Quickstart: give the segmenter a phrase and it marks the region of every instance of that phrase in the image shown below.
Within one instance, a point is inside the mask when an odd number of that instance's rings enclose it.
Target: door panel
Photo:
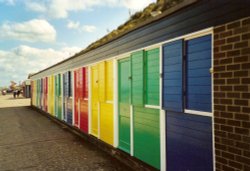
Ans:
[[[91,92],[92,96],[91,101],[92,99],[91,108],[92,106],[91,119],[91,134],[97,137],[98,135],[98,114],[99,116],[98,109],[99,104],[98,99],[99,99],[98,94],[98,66],[95,66],[91,67]]]
[[[200,171],[213,171],[212,154],[212,121],[210,117],[201,116],[182,113],[171,112],[167,112],[166,126],[167,146],[167,165],[168,171],[181,171],[185,170]]]
[[[130,153],[130,98],[131,100],[130,94],[131,90],[130,89],[131,85],[130,74],[130,59],[128,58],[129,59],[120,60],[119,62],[119,66],[118,70],[119,74],[118,78],[119,80],[118,86],[120,87],[118,89],[119,93],[119,140],[119,148],[129,153]]]
[[[145,73],[146,91],[146,95],[145,100],[146,98],[146,104],[150,105],[154,105],[158,106],[159,104],[159,82],[160,78],[159,67],[159,49],[154,49],[145,52],[145,59],[146,63],[145,67]]]
[[[132,87],[132,97],[132,104],[135,105],[140,105],[140,106],[144,105],[144,51],[140,51],[133,53],[131,56],[131,67],[132,83],[131,81]]]
[[[209,70],[211,66],[211,35],[207,36],[205,36],[190,40],[186,42],[187,54],[186,73],[187,79],[186,83],[187,85],[187,89],[186,108],[192,110],[202,111],[206,112],[210,112],[212,111],[211,98],[211,75]]]
[[[81,104],[80,108],[81,112],[80,119],[80,128],[83,132],[88,133],[88,100],[85,100],[81,99],[80,106]]]
[[[179,40],[172,42],[168,43],[163,46],[163,108],[166,110],[179,112],[183,112],[183,40]]]
[[[105,142],[109,144],[113,145],[113,104],[101,103],[100,104],[100,139],[101,139]]]
[[[81,71],[82,71],[80,76],[81,88],[80,95],[81,93],[80,106],[80,128],[83,132],[88,133],[88,77],[87,68],[82,68]]]
[[[137,106],[133,107],[134,127],[134,156],[147,163],[159,169],[160,169],[160,113],[158,109],[152,109],[141,107],[135,107]]]
[[[74,87],[75,94],[74,92],[75,97],[74,102],[74,126],[78,127],[79,125],[79,118],[78,118],[80,110],[80,97],[79,99],[80,94],[79,89],[80,91],[80,86],[79,73],[79,69],[75,71],[74,72],[74,85],[75,89]]]

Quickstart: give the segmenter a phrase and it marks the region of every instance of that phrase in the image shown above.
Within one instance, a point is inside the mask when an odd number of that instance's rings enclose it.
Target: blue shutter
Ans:
[[[68,96],[71,97],[72,95],[72,78],[71,71],[68,71]]]
[[[211,35],[207,36],[205,36],[193,39],[186,42],[187,57],[186,68],[186,90],[187,94],[186,101],[186,108],[190,110],[195,110],[200,111],[211,112],[211,75],[209,71],[209,70],[211,66]]]
[[[163,108],[166,110],[178,112],[182,112],[183,110],[183,40],[179,40],[169,43],[165,44],[163,47]]]

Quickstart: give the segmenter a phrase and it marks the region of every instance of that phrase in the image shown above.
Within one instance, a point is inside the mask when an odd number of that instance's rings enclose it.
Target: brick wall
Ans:
[[[250,171],[250,17],[249,17],[219,26],[214,29],[214,108],[215,140],[216,170],[231,171],[239,170]]]

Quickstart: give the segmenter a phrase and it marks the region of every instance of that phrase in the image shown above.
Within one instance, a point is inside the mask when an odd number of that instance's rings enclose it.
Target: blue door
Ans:
[[[71,72],[69,71],[64,74],[63,75],[63,88],[64,92],[63,103],[64,112],[63,113],[64,117],[64,121],[71,125],[72,125],[72,85],[71,85],[72,83]]]
[[[211,76],[209,70],[211,66],[211,36],[209,35],[185,41],[181,40],[165,44],[163,48],[163,107],[166,112],[166,127],[167,167],[168,171],[181,171],[185,170],[194,171],[213,171],[212,138],[211,90]]]

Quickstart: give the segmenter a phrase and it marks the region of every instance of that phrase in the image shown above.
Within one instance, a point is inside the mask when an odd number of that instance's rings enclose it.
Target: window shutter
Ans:
[[[132,82],[131,80],[132,88],[132,104],[135,105],[140,105],[140,106],[144,105],[144,51],[137,51],[139,52],[132,53],[131,58],[131,68]]]
[[[199,111],[210,112],[212,111],[211,101],[211,75],[209,71],[209,70],[211,66],[211,35],[207,35],[209,36],[205,36],[189,40],[186,43],[187,56],[186,69],[186,88],[187,92],[186,101],[186,108],[190,110],[195,110]]]
[[[178,40],[173,42],[165,44],[163,47],[163,108],[166,110],[178,112],[183,112],[183,40]]]

